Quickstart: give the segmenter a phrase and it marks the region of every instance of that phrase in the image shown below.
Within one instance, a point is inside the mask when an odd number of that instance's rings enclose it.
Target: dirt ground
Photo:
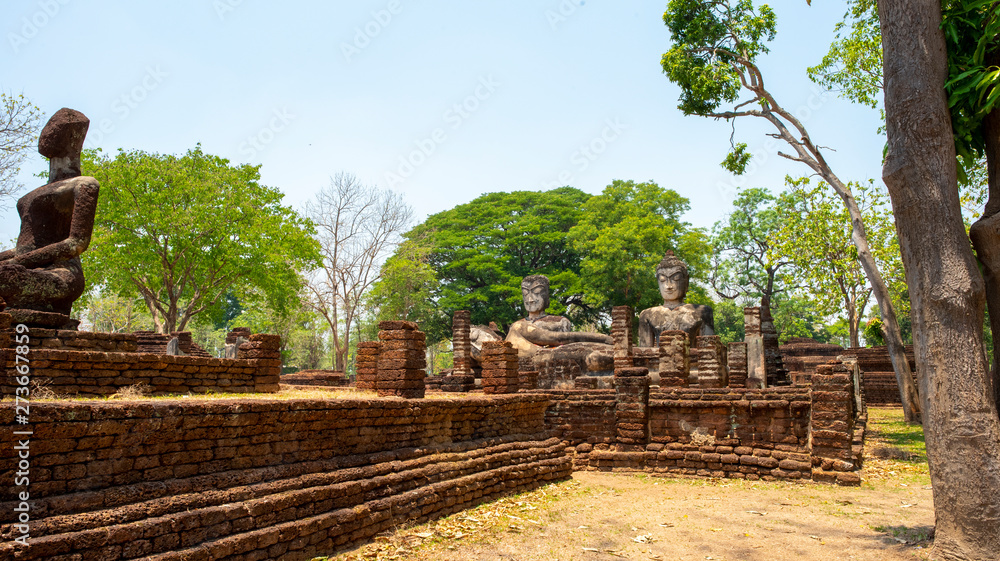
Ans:
[[[811,559],[834,560],[903,560],[926,559],[934,524],[932,497],[920,432],[901,428],[895,410],[874,411],[861,487],[845,488],[825,484],[664,478],[641,474],[578,472],[570,480],[517,496],[504,498],[432,523],[398,530],[363,547],[329,558],[344,561],[368,559],[431,560],[582,560],[742,560],[759,561]]]

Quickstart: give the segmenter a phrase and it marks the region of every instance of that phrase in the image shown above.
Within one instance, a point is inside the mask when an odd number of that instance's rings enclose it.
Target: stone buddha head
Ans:
[[[549,281],[547,277],[543,275],[531,275],[523,278],[521,285],[523,301],[525,309],[528,313],[529,319],[534,319],[543,315],[548,306],[550,301],[549,286]]]
[[[683,304],[689,284],[689,275],[686,264],[674,255],[673,251],[667,251],[656,270],[656,275],[659,286],[660,293],[664,301],[664,307],[673,308]]]

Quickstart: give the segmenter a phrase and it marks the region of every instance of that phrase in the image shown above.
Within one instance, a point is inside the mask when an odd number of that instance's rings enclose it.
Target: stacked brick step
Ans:
[[[469,392],[475,389],[475,377],[471,374],[452,374],[442,377],[440,387],[441,391],[455,393],[462,393]]]
[[[124,560],[257,559],[308,560],[363,541],[412,519],[422,522],[473,507],[487,501],[570,477],[571,463],[555,437],[546,441],[494,438],[485,440],[352,456],[323,461],[224,472],[216,476],[195,476],[172,479],[157,486],[140,483],[118,487],[94,508],[94,492],[62,495],[32,502],[39,514],[32,522],[30,547],[17,549],[10,539],[0,545],[0,559],[67,561],[74,559]],[[11,535],[10,521],[1,524],[5,535]]]
[[[425,394],[424,379],[426,375],[426,351],[425,334],[418,329],[417,323],[406,321],[384,321],[379,323],[379,331],[378,336],[381,343],[381,349],[379,354],[376,381],[376,390],[379,396],[391,396],[407,398],[423,398]]]
[[[281,357],[280,353],[281,339],[279,335],[263,334],[259,333],[251,335],[248,342],[241,345],[236,358],[249,360],[252,366],[256,367],[257,372],[254,382],[256,392],[276,392],[280,390]]]
[[[696,358],[698,366],[698,381],[700,387],[717,389],[728,387],[728,370],[726,356],[726,347],[722,344],[719,336],[713,335],[709,336],[697,336],[696,341],[696,346],[692,351]]]
[[[615,390],[616,452],[639,452],[644,451],[646,446],[649,442],[649,389],[650,379],[646,368],[634,367],[616,368],[614,376]]]
[[[379,356],[381,347],[380,342],[376,341],[358,343],[356,361],[356,368],[357,374],[355,387],[360,390],[375,390]]]
[[[471,351],[472,349],[470,335],[471,327],[471,313],[466,310],[458,310],[453,315],[453,336],[452,340],[453,354],[453,374],[463,375],[472,373],[472,358]]]
[[[484,394],[496,394],[517,393],[520,386],[518,367],[518,351],[507,341],[485,341],[482,347],[482,386]]]
[[[632,354],[633,340],[632,327],[633,311],[630,306],[617,306],[612,308],[612,324],[611,333],[613,341],[614,365],[615,371],[621,368],[628,368],[633,366]]]
[[[858,467],[855,462],[853,446],[854,442],[855,406],[853,383],[844,365],[837,360],[829,364],[817,366],[816,371],[812,378],[812,432],[811,436],[813,468],[812,479],[818,481],[836,482],[841,485],[861,485]]]
[[[737,388],[746,388],[747,378],[747,344],[744,342],[730,342],[727,347],[727,359],[729,382],[728,387]]]
[[[689,385],[690,364],[689,355],[689,340],[686,332],[678,330],[669,330],[660,333],[659,354],[659,374],[661,387],[685,387]]]

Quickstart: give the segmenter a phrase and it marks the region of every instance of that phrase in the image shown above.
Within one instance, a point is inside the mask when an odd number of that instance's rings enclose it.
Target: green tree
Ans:
[[[828,186],[823,181],[813,186],[808,178],[788,179],[789,190],[780,197],[779,207],[781,227],[774,237],[774,251],[795,263],[795,277],[787,282],[804,281],[809,288],[810,297],[825,315],[844,313],[848,325],[850,346],[860,346],[861,323],[870,300],[872,289],[859,262],[857,249],[852,243],[850,221],[842,204],[831,196]],[[905,282],[891,215],[886,204],[885,195],[869,183],[852,183],[851,188],[858,196],[859,207],[868,229],[874,255],[881,269],[893,274],[886,277],[896,308],[906,311]]]
[[[377,334],[377,323],[386,320],[403,320],[419,322],[423,326],[435,323],[444,323],[447,318],[437,318],[438,310],[434,303],[434,292],[437,282],[435,272],[428,262],[431,248],[423,239],[417,238],[404,241],[396,251],[382,266],[380,278],[372,287],[365,297],[365,306],[369,317],[361,330],[368,339],[373,339]]]
[[[840,180],[826,161],[822,150],[813,140],[802,122],[780,104],[770,90],[765,87],[764,75],[757,63],[758,57],[768,52],[767,43],[774,38],[776,31],[776,15],[766,4],[756,9],[752,0],[670,0],[664,19],[675,45],[661,58],[661,65],[668,78],[680,86],[682,91],[679,107],[685,114],[727,119],[747,117],[761,118],[774,127],[773,137],[780,139],[793,150],[793,154],[778,152],[779,156],[804,164],[829,184],[840,197],[849,214],[853,240],[860,261],[881,310],[889,352],[903,396],[904,415],[909,421],[919,420],[919,402],[916,388],[912,380],[890,294],[873,256],[860,210],[849,185]],[[739,143],[723,164],[734,173],[743,173],[749,158],[745,144]],[[740,94],[748,94],[749,98],[739,102]]]
[[[9,198],[13,198],[22,186],[17,180],[21,164],[29,151],[34,147],[41,114],[39,109],[22,95],[10,95],[0,92],[0,207],[4,206]]]
[[[543,273],[549,277],[552,298],[549,312],[568,316],[574,323],[585,323],[596,317],[596,310],[585,301],[579,273],[581,257],[565,237],[582,215],[580,207],[591,196],[570,186],[543,192],[522,191],[487,193],[470,202],[433,215],[404,235],[407,239],[427,245],[429,249],[426,259],[439,283],[429,291],[437,311],[423,327],[432,342],[451,337],[451,314],[457,310],[470,310],[473,324],[486,324],[493,320],[504,329],[523,316],[520,283],[524,276]]]
[[[598,195],[585,201],[580,222],[569,231],[568,238],[582,257],[581,264],[582,286],[586,294],[585,303],[609,315],[613,306],[628,305],[640,310],[662,304],[654,270],[666,251],[670,250],[687,263],[692,279],[705,278],[710,250],[706,233],[681,220],[681,215],[689,209],[689,201],[672,190],[659,187],[656,183],[615,180]],[[704,302],[707,298],[704,288],[691,284],[688,301]]]
[[[782,218],[775,205],[777,198],[766,189],[753,188],[740,191],[734,202],[734,208],[728,216],[714,225],[711,238],[711,244],[714,250],[711,283],[719,297],[730,299],[742,298],[760,302],[761,307],[771,308],[772,300],[797,286],[794,273],[787,272],[794,264],[792,259],[774,251],[773,236],[782,228]],[[793,285],[786,284],[791,278]]]
[[[161,333],[183,330],[196,315],[216,305],[230,291],[246,305],[265,305],[278,310],[296,306],[301,282],[298,271],[316,264],[318,257],[311,224],[280,203],[284,196],[276,189],[259,185],[259,166],[231,166],[227,160],[204,153],[199,146],[180,156],[121,150],[113,159],[95,151],[84,152],[83,174],[94,176],[102,184],[91,247],[82,257],[91,290],[99,289],[124,296],[139,295],[152,316],[154,328]]]

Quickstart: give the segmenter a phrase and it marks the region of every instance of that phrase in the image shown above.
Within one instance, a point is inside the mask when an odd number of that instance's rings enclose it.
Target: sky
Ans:
[[[217,0],[157,2],[38,0],[3,3],[0,7],[0,91],[27,96],[47,118],[63,106],[80,110],[92,120],[86,144],[113,155],[119,148],[180,154],[200,143],[204,151],[239,163],[261,164],[261,182],[285,192],[285,203],[299,209],[339,171],[353,173],[363,182],[398,191],[412,207],[417,221],[492,191],[545,190],[566,184],[596,195],[614,179],[653,181],[690,199],[685,221],[706,229],[729,213],[737,187],[783,188],[785,174],[806,175],[809,169],[776,156],[781,146],[769,137],[766,123],[742,119],[735,124],[682,114],[677,108],[679,89],[663,75],[659,62],[671,41],[662,19],[666,0],[483,0],[459,2],[397,0],[269,3],[258,0]],[[842,180],[879,179],[884,139],[877,135],[878,113],[837,98],[807,80],[806,68],[820,61],[846,8],[842,2],[781,0],[770,4],[778,15],[778,35],[760,64],[771,92],[803,121]],[[748,144],[755,157],[746,176],[736,178],[720,167],[732,138]],[[20,226],[10,201],[0,213],[0,246],[10,246]],[[34,153],[21,168],[25,191],[41,182],[34,174],[48,166]]]

